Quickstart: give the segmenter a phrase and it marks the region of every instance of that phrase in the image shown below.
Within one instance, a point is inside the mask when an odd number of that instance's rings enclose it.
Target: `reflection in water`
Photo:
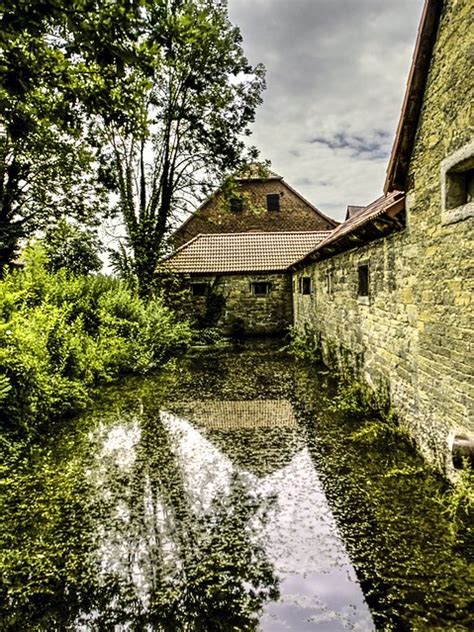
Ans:
[[[285,630],[372,630],[374,625],[325,497],[322,487],[305,444],[303,429],[298,427],[291,402],[284,400],[206,401],[176,402],[171,407],[188,419],[169,418],[175,430],[174,436],[180,436],[182,461],[188,474],[188,484],[198,502],[218,487],[224,493],[234,467],[241,474],[245,474],[248,487],[259,497],[273,500],[263,528],[253,534],[254,540],[260,542],[280,578],[280,600],[266,606],[260,625],[262,630],[274,631]],[[205,440],[198,431],[190,428],[187,419],[203,430],[220,450]]]
[[[470,606],[472,579],[469,557],[473,540],[467,524],[453,536],[452,526],[437,501],[446,487],[398,435],[358,432],[374,422],[345,418],[329,407],[333,387],[326,373],[292,363],[285,354],[255,343],[243,351],[223,350],[191,357],[172,371],[142,380],[136,378],[104,391],[91,414],[59,425],[27,451],[5,450],[0,491],[0,631],[162,632],[307,631],[371,630],[375,627],[348,557],[348,549],[378,630],[473,630]]]
[[[133,607],[135,619],[158,630],[232,630],[255,630],[262,604],[277,595],[277,580],[260,544],[251,537],[262,528],[266,513],[258,496],[249,492],[247,483],[205,438],[185,421],[164,412],[157,419],[143,421],[141,429],[135,423],[110,427],[104,438],[95,473],[97,487],[103,493],[102,504],[110,504],[109,518],[101,530],[98,551],[104,576],[115,575]],[[84,625],[103,625],[99,612],[96,618],[85,617]],[[114,487],[121,491],[113,498]],[[118,488],[115,481],[123,481]]]

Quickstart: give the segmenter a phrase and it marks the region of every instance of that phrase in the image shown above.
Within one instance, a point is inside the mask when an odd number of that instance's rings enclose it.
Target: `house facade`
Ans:
[[[220,190],[206,200],[196,212],[175,231],[171,239],[175,247],[181,246],[200,234],[214,234],[256,232],[293,232],[324,231],[331,230],[338,225],[336,221],[326,216],[284,181],[282,177],[272,172],[267,172],[263,175],[256,172],[236,179],[236,187],[231,197],[227,196]]]
[[[307,253],[329,235],[329,231],[306,231],[302,232],[202,234],[197,236],[161,262],[157,270],[157,275],[179,275],[184,286],[190,289],[192,303],[190,307],[199,321],[206,326],[217,326],[227,335],[271,335],[284,333],[293,322],[293,310],[290,265]]]
[[[451,457],[453,445],[464,446],[468,454],[474,438],[474,329],[472,311],[474,279],[474,138],[472,65],[467,60],[472,59],[472,0],[426,0],[400,121],[388,170],[384,197],[362,210],[356,210],[348,220],[294,267],[295,286],[304,278],[310,279],[312,289],[309,295],[293,294],[295,325],[317,336],[326,362],[352,372],[373,387],[386,389],[401,421],[430,460],[449,473],[453,474]]]

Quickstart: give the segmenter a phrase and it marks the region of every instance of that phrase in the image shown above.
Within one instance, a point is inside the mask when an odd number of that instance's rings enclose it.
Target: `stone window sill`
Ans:
[[[357,299],[359,304],[369,306],[370,304],[369,296],[358,296],[358,298]]]
[[[474,216],[474,202],[470,202],[464,205],[450,209],[443,209],[442,216],[442,224],[445,225],[453,224],[466,219]]]

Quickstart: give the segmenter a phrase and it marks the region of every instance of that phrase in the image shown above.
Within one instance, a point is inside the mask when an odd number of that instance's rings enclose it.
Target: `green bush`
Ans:
[[[164,306],[161,299],[142,300],[122,282],[102,276],[75,276],[62,269],[56,273],[47,271],[47,258],[41,246],[36,244],[26,248],[24,268],[8,274],[0,283],[0,421],[11,430],[22,430],[28,433],[38,429],[47,421],[80,410],[87,402],[90,389],[101,382],[112,380],[127,373],[143,373],[159,367],[169,358],[187,346],[191,340],[191,331],[187,322],[178,322],[170,309]]]

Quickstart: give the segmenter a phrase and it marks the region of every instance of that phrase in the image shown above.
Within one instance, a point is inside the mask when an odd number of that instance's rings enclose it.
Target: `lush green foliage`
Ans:
[[[91,272],[98,272],[102,267],[102,262],[99,256],[100,246],[97,234],[91,230],[82,229],[69,223],[63,217],[54,225],[49,227],[44,236],[43,243],[48,259],[48,269],[55,272],[63,268],[76,275],[87,274]]]
[[[172,313],[159,299],[143,302],[122,282],[101,276],[89,277],[72,275],[63,269],[55,273],[47,272],[47,257],[42,247],[36,245],[27,249],[25,269],[9,274],[0,284],[0,419],[11,428],[29,430],[40,425],[50,418],[55,418],[80,409],[87,400],[88,389],[101,381],[109,381],[125,373],[134,372],[144,373],[159,366],[171,355],[187,344],[190,339],[190,330],[186,322],[177,323]]]
[[[90,222],[105,206],[106,188],[101,186],[96,160],[97,136],[88,133],[93,116],[102,114],[111,120],[132,125],[135,120],[136,104],[125,76],[127,67],[146,66],[146,57],[139,54],[137,40],[140,11],[146,0],[131,3],[127,0],[117,0],[111,3],[94,0],[25,0],[20,2],[0,1],[0,267],[13,259],[20,239],[33,233],[55,217],[68,215]]]
[[[320,338],[316,331],[311,327],[306,325],[303,329],[298,328],[293,326],[289,328],[289,332],[291,343],[290,347],[292,355],[299,360],[304,360],[312,362],[320,362],[321,360]]]
[[[101,166],[102,172],[110,187],[120,193],[116,212],[122,217],[127,233],[126,244],[142,290],[149,290],[164,238],[176,219],[176,212],[186,210],[224,178],[245,164],[246,160],[254,160],[257,154],[256,149],[246,150],[244,138],[249,133],[264,86],[264,68],[260,65],[252,68],[244,54],[239,30],[229,22],[226,4],[217,0],[152,0],[144,13],[142,44],[148,53],[149,65],[145,76],[142,69],[135,69],[130,79],[142,85],[149,79],[148,86],[143,90],[140,106],[142,128],[133,128],[103,119],[101,129],[108,149]]]

